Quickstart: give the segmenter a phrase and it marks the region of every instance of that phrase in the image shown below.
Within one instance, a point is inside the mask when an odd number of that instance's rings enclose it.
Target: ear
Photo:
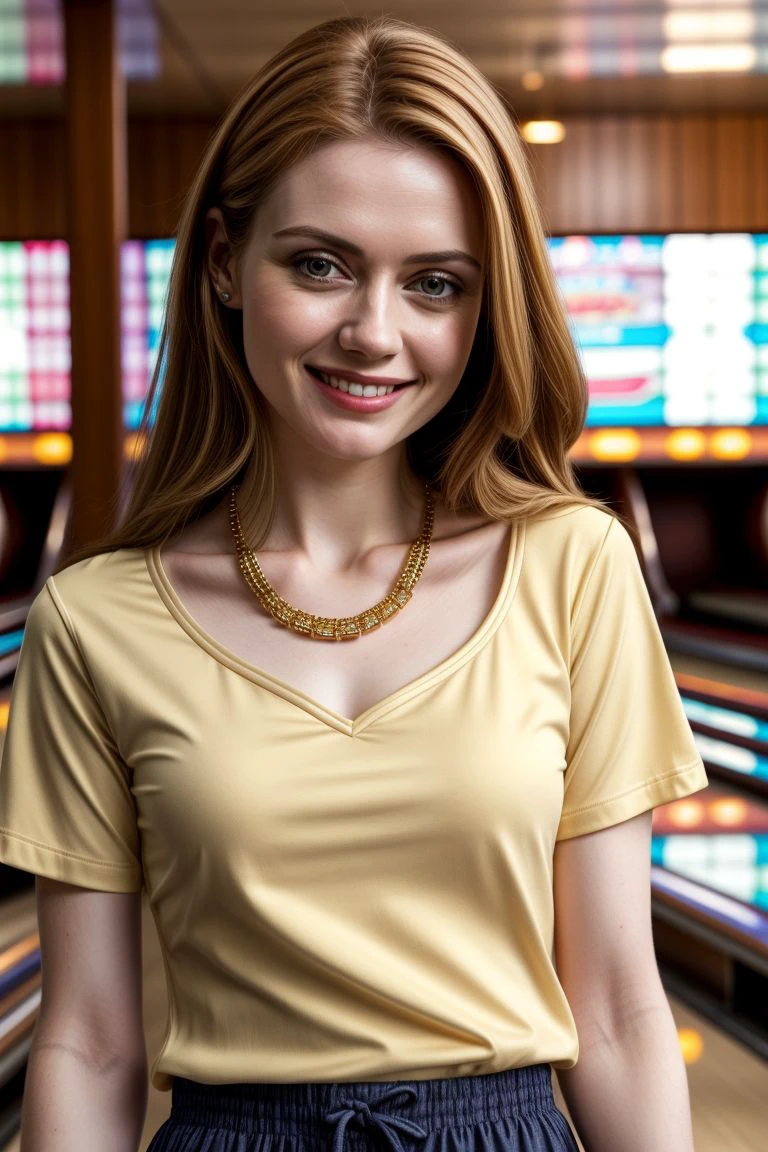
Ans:
[[[242,308],[242,303],[240,297],[238,281],[236,274],[236,262],[227,236],[222,214],[219,208],[212,208],[207,212],[206,219],[207,266],[214,292],[223,307]],[[230,298],[226,301],[221,300],[221,293],[228,293]]]

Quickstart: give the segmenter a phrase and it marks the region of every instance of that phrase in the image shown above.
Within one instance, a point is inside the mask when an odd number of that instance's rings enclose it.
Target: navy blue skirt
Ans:
[[[170,1116],[155,1134],[146,1152],[400,1152],[579,1152],[569,1123],[554,1102],[549,1063],[467,1077],[379,1082],[243,1083],[211,1085],[174,1077]]]

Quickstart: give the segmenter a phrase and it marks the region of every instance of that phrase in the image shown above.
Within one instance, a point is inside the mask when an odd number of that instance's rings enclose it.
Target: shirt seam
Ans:
[[[616,520],[615,516],[611,516],[610,520],[591,565],[583,588],[576,604],[575,602],[572,618],[572,630],[575,630],[576,626],[580,620],[584,605],[591,582],[599,560],[604,550],[609,535]]]
[[[597,800],[585,805],[568,810],[563,809],[561,813],[561,819],[577,815],[597,807],[602,807],[650,786],[681,775],[702,764],[701,756],[698,756],[686,764],[671,771],[647,779],[623,791]]]
[[[584,607],[596,568],[606,546],[610,531],[616,522],[616,518],[611,516],[606,533],[603,537],[587,575],[586,582],[577,603],[573,609],[573,614],[571,618],[571,658],[573,649],[573,639],[576,635],[576,629],[581,619],[581,615],[584,611]],[[570,669],[570,676],[571,682],[585,660],[588,651],[590,651],[595,634],[598,629],[594,628],[591,636],[587,637],[586,642],[578,655],[576,662],[572,662]]]
[[[124,762],[117,740],[108,719],[107,714],[100,696],[70,614],[55,585],[53,576],[49,576],[46,582],[52,600],[72,641],[76,648],[98,707],[115,749],[117,753]]]
[[[107,869],[118,869],[130,871],[136,871],[136,865],[129,863],[108,862],[86,856],[63,849],[54,847],[30,837],[11,830],[4,826],[0,826],[0,833],[9,837],[29,844],[58,856],[101,867]]]

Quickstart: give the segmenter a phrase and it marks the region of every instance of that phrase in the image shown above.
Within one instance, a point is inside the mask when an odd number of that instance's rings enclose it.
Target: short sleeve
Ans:
[[[634,547],[626,528],[613,516],[575,604],[571,635],[571,702],[563,805],[556,839],[565,839],[614,825],[654,807],[698,791],[709,783],[683,707]]]
[[[7,731],[0,764],[0,860],[12,867],[84,887],[113,892],[139,891],[142,884],[137,818],[127,767],[121,758],[107,724],[69,616],[51,576],[36,597],[29,610],[11,695]]]

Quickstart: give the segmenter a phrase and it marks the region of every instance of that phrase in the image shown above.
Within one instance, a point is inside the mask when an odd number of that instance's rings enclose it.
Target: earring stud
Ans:
[[[228,291],[220,290],[219,294],[222,302],[227,303],[231,299],[231,295]]]

